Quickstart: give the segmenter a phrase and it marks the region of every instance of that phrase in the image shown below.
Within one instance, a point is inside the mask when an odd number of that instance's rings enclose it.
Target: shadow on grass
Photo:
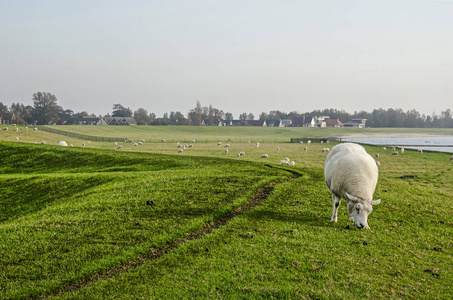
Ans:
[[[99,176],[83,178],[77,177],[36,177],[24,179],[13,178],[0,180],[0,193],[2,196],[0,199],[0,205],[2,208],[2,213],[0,216],[0,222],[4,222],[10,220],[26,215],[30,213],[35,213],[48,206],[56,202],[63,202],[71,198],[80,193],[97,186],[104,184],[112,179]]]

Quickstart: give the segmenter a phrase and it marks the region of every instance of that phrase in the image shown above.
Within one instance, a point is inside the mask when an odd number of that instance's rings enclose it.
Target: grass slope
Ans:
[[[15,145],[2,143],[0,149],[3,155],[0,160],[0,182],[2,214],[0,220],[0,267],[0,299],[17,299],[36,296],[58,290],[68,284],[139,258],[154,248],[158,249],[180,238],[229,213],[247,201],[260,186],[286,178],[292,174],[285,171],[254,163],[207,158],[192,158],[136,153],[121,153],[106,151],[38,146]]]
[[[15,299],[48,295],[80,280],[138,259],[154,249],[160,249],[228,213],[244,203],[263,185],[290,177],[290,173],[277,169],[280,160],[289,157],[297,163],[291,169],[302,176],[277,185],[268,199],[261,205],[236,217],[211,233],[180,245],[171,251],[134,269],[55,296],[63,299],[150,298],[162,299],[187,298],[281,298],[320,299],[407,298],[450,299],[452,294],[453,228],[451,217],[453,210],[453,167],[448,154],[406,152],[395,157],[378,147],[366,146],[369,154],[379,153],[381,165],[378,186],[374,198],[383,198],[368,219],[371,230],[357,230],[348,223],[344,201],[340,207],[338,224],[330,224],[331,198],[323,180],[324,147],[334,146],[313,143],[304,151],[306,144],[262,143],[260,148],[248,143],[231,143],[228,155],[215,143],[198,143],[178,155],[176,143],[146,143],[138,148],[126,143],[120,151],[111,143],[93,142],[85,147],[63,148],[55,146],[0,143],[0,192],[5,196],[1,199],[0,238],[4,242],[0,247],[0,298]],[[238,151],[246,151],[245,157],[235,158]],[[269,153],[269,159],[260,159],[261,153]],[[415,178],[400,178],[405,175],[415,175]],[[156,205],[145,205],[151,199]],[[112,149],[100,151],[94,148]]]

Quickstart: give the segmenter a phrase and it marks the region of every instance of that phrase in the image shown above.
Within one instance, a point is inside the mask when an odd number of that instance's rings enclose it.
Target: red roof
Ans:
[[[344,124],[338,119],[327,119],[326,121],[326,125],[329,126],[341,126]]]

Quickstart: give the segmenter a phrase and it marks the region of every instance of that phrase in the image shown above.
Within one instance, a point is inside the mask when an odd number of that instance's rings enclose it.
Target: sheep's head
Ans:
[[[364,200],[346,193],[349,200],[348,203],[348,212],[350,216],[351,216],[356,227],[360,229],[365,228],[370,229],[367,222],[368,215],[372,212],[373,208],[371,207],[380,203],[381,199],[369,201],[364,201]]]

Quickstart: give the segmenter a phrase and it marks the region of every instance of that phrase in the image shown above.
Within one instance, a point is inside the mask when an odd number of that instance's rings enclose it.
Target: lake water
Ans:
[[[353,137],[345,138],[341,138],[341,141],[360,143],[381,146],[394,147],[398,146],[410,149],[420,149],[424,150],[453,153],[453,136],[427,136],[425,137],[410,137],[406,138],[398,137],[390,137],[368,138],[363,137],[351,138]]]

